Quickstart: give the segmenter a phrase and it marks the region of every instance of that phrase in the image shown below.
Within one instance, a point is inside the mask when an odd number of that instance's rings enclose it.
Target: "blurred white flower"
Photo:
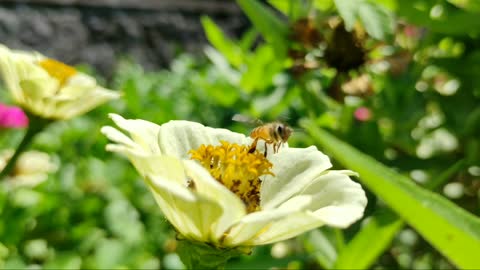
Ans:
[[[367,200],[361,186],[349,178],[354,172],[327,170],[332,166],[328,158],[313,146],[304,149],[283,147],[276,155],[271,150],[266,158],[261,150],[250,154],[249,147],[252,140],[244,135],[227,130],[206,127],[198,123],[183,121],[171,121],[160,126],[144,120],[127,120],[118,115],[112,114],[110,116],[118,127],[124,131],[108,126],[102,128],[102,132],[115,143],[107,145],[107,150],[125,154],[144,178],[165,216],[182,236],[191,240],[205,242],[218,247],[230,247],[259,245],[271,243],[294,237],[306,231],[325,225],[344,228],[362,217]]]
[[[28,151],[22,153],[16,163],[12,171],[2,183],[9,188],[26,187],[34,187],[42,183],[48,178],[48,174],[55,172],[58,168],[58,166],[47,153],[36,151]],[[3,169],[8,161],[12,156],[14,152],[13,150],[5,150],[0,153],[0,171]]]
[[[52,59],[47,58],[39,53],[34,53],[12,50],[0,44],[0,73],[3,77],[6,87],[11,94],[15,102],[25,110],[34,115],[47,119],[68,119],[86,112],[102,104],[111,99],[119,98],[120,94],[118,92],[112,91],[99,86],[94,78],[78,71],[72,67]]]

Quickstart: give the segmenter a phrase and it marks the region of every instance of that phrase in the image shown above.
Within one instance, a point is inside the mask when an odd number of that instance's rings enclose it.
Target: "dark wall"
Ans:
[[[117,58],[123,55],[129,55],[148,69],[153,69],[166,66],[178,52],[183,50],[199,53],[207,42],[200,23],[200,17],[205,14],[211,17],[228,33],[233,36],[237,36],[247,27],[248,21],[236,6],[225,8],[218,8],[218,4],[202,10],[197,7],[193,10],[185,7],[162,7],[158,9],[136,9],[121,7],[46,5],[18,3],[5,3],[0,0],[0,42],[12,48],[21,49],[34,49],[42,53],[70,64],[87,63],[92,65],[103,75],[109,76],[116,62]]]

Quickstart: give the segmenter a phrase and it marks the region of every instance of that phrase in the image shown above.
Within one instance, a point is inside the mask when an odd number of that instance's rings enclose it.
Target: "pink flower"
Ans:
[[[4,104],[0,103],[0,128],[23,128],[28,126],[29,121],[26,115],[20,108],[13,106],[8,106]]]
[[[366,107],[360,107],[356,109],[354,113],[354,117],[359,121],[364,122],[369,120],[372,118],[372,114],[370,109]]]

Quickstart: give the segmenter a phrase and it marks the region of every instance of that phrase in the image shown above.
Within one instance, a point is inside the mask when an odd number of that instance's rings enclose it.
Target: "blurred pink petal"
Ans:
[[[20,108],[13,106],[8,106],[4,104],[0,103],[0,128],[23,128],[28,126],[29,121],[26,115]]]
[[[360,107],[356,109],[354,113],[354,117],[358,120],[363,122],[366,121],[370,120],[372,117],[372,115],[371,110],[366,107]]]

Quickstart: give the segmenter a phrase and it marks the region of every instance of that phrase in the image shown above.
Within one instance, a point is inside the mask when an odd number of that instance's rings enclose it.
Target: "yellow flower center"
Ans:
[[[272,163],[267,160],[263,153],[257,151],[250,153],[250,145],[242,145],[221,141],[221,145],[216,146],[208,145],[201,145],[198,149],[190,151],[191,159],[199,161],[201,165],[207,169],[214,178],[225,186],[238,196],[246,205],[248,212],[253,212],[259,210],[260,206],[260,191],[261,181],[260,176],[265,175],[274,175],[271,171]]]
[[[69,78],[73,76],[77,72],[76,69],[70,66],[60,62],[53,59],[47,59],[40,61],[39,64],[44,70],[46,70],[49,75],[55,78],[59,81],[61,87],[62,86],[63,86]]]

